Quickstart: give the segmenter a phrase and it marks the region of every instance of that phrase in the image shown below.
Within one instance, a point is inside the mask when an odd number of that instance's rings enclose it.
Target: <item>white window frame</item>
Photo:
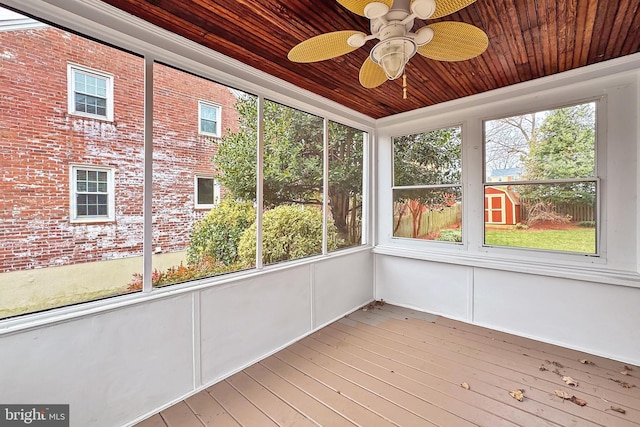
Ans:
[[[397,240],[414,241],[421,245],[438,245],[462,247],[466,245],[465,240],[465,224],[464,211],[466,192],[464,184],[464,154],[462,150],[464,138],[464,128],[462,123],[445,126],[435,127],[430,129],[403,134],[395,135],[390,138],[391,142],[391,199],[393,204],[394,197],[393,194],[395,190],[402,189],[419,189],[424,190],[435,189],[460,188],[462,205],[462,222],[461,226],[462,232],[462,242],[454,242],[424,239],[409,237],[402,237],[396,236],[391,233],[391,240]],[[461,149],[460,157],[461,167],[461,174],[459,182],[454,184],[422,184],[399,186],[395,184],[395,153],[394,142],[395,138],[421,133],[427,133],[451,128],[459,128]]]
[[[594,147],[594,177],[584,178],[548,179],[527,181],[521,179],[509,181],[509,185],[546,185],[568,183],[566,184],[581,182],[595,184],[595,209],[596,213],[595,246],[595,253],[586,253],[565,251],[552,249],[545,249],[526,247],[490,245],[485,243],[486,231],[486,225],[492,223],[483,223],[482,240],[482,245],[484,249],[504,251],[524,251],[531,254],[538,253],[544,256],[550,254],[557,256],[600,258],[604,258],[601,215],[601,188],[600,177],[603,168],[601,156],[602,150],[601,145],[605,146],[601,141],[602,137],[600,127],[603,120],[603,99],[593,97],[565,103],[550,104],[531,109],[524,110],[520,113],[510,113],[483,119],[482,128],[482,142],[483,194],[488,187],[496,185],[489,181],[486,174],[486,156],[485,123],[492,120],[527,114],[536,114],[542,112],[574,107],[585,104],[594,103],[595,110]]]
[[[115,168],[83,164],[72,164],[69,169],[70,187],[70,204],[69,215],[71,223],[94,223],[115,222]],[[76,171],[81,170],[107,172],[108,215],[104,216],[78,216],[77,211],[77,188]]]
[[[194,177],[194,209],[211,209],[216,206],[220,203],[221,192],[219,191],[221,190],[219,182],[212,175],[196,174]],[[213,204],[202,204],[198,203],[198,179],[210,179],[214,181],[213,193],[214,199]]]
[[[221,105],[208,101],[200,100],[198,102],[198,133],[201,135],[209,136],[218,138],[221,137],[221,119],[222,115],[221,113],[222,109]],[[216,109],[216,130],[214,133],[208,132],[203,131],[201,126],[202,116],[202,110],[203,106]]]
[[[67,66],[67,86],[68,114],[96,119],[109,121],[113,121],[114,113],[114,106],[113,75],[105,72],[89,68],[78,64],[68,63]],[[106,115],[93,114],[75,110],[75,80],[76,72],[78,72],[100,78],[106,80]]]

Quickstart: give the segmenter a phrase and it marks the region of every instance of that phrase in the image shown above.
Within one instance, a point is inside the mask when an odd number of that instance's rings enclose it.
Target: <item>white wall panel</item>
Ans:
[[[475,320],[478,324],[586,351],[636,364],[640,363],[640,289],[621,286],[613,286],[594,283],[485,269],[475,269]]]
[[[269,353],[308,333],[311,329],[311,263],[301,266],[269,272],[251,279],[211,288],[201,291],[201,342],[202,380],[203,384],[219,379],[263,357]]]
[[[376,299],[381,298],[390,303],[418,309],[432,313],[463,320],[469,320],[470,297],[472,290],[470,276],[471,268],[452,264],[437,263],[390,256],[376,255]]]
[[[344,257],[334,258],[315,264],[313,272],[314,282],[314,328],[325,324],[351,311],[356,307],[363,305],[373,299],[373,256],[369,250]]]
[[[71,426],[115,426],[123,424],[185,394],[193,387],[191,295],[183,295],[145,303],[20,333],[0,337],[0,403],[70,404]]]

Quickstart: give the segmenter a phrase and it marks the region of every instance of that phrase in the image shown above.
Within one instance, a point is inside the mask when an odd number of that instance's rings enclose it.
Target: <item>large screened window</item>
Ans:
[[[0,160],[7,173],[0,184],[0,231],[4,238],[0,252],[0,319],[142,290],[150,293],[157,288],[313,256],[363,244],[363,187],[365,132],[242,91],[160,62],[147,69],[143,58],[63,30],[33,21],[34,25],[0,32],[0,44],[5,52],[0,79],[0,118],[5,132],[0,133]],[[152,108],[152,125],[145,123],[145,108]],[[145,97],[145,83],[153,90],[152,97]],[[149,202],[150,211],[143,210],[144,200]],[[145,69],[154,77],[146,80]],[[152,144],[144,143],[151,134]]]
[[[500,246],[593,254],[597,254],[597,214],[598,184],[596,162],[596,102],[591,102],[572,106],[486,121],[484,125],[485,156],[484,209],[484,245],[489,246]]]
[[[255,267],[255,252],[240,254],[238,249],[243,233],[255,223],[256,151],[257,98],[253,96],[167,65],[156,63],[154,67],[154,96],[153,113],[154,119],[153,170],[153,261],[152,286],[159,287],[243,270]],[[223,133],[219,133],[221,111],[226,111],[227,127]],[[199,113],[199,122],[183,119]],[[142,287],[142,278],[137,276],[135,286]],[[201,97],[211,101],[204,104]],[[222,138],[211,138],[212,134]]]
[[[336,249],[356,246],[362,244],[363,182],[363,156],[365,132],[333,122],[329,122],[328,181],[328,192],[330,219],[336,227],[337,237]],[[333,250],[332,245],[328,250]]]
[[[144,61],[141,57],[63,30],[24,18],[24,26],[0,31],[0,45],[4,54],[1,61],[0,86],[0,162],[4,176],[0,183],[0,302],[0,319],[132,292],[129,286],[132,276],[142,274],[143,231],[144,119]]]
[[[264,142],[263,159],[264,179],[263,184],[264,204],[262,243],[262,260],[265,265],[310,256],[323,254],[323,157],[324,123],[322,118],[266,99],[264,103]],[[328,247],[334,250],[337,246],[337,232],[334,221],[330,220],[327,229]]]
[[[451,127],[431,131],[393,138],[393,237],[399,237],[460,243],[462,239],[461,127]]]

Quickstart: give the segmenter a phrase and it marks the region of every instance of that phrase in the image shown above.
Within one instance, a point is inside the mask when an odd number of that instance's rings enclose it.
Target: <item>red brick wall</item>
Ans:
[[[0,32],[0,272],[118,258],[141,254],[143,231],[142,203],[143,197],[143,62],[141,58],[54,28],[37,29]],[[236,98],[225,87],[158,64],[154,81],[154,216],[153,241],[165,252],[184,250],[188,244],[188,236],[194,221],[207,213],[194,210],[194,173],[212,173],[211,157],[215,151],[217,141],[198,136],[198,98],[222,105],[222,129],[237,127],[237,116],[233,107]],[[71,224],[69,213],[70,181],[69,172],[71,163],[115,167],[115,222],[100,224]],[[110,122],[71,115],[67,112],[67,62],[114,74],[114,121]]]

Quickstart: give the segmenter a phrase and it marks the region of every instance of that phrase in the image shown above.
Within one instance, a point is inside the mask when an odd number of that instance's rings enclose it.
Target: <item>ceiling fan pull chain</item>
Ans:
[[[407,85],[406,74],[407,73],[403,74],[403,99],[407,99]]]

